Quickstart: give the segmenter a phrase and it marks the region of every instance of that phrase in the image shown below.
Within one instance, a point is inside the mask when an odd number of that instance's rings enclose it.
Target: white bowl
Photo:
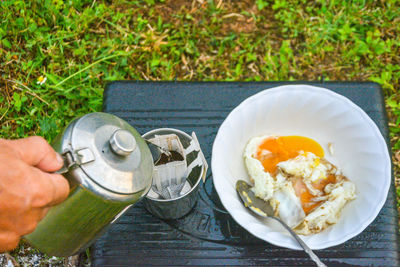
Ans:
[[[311,249],[322,249],[340,244],[359,234],[375,219],[385,202],[390,185],[391,177],[391,163],[386,143],[379,130],[375,124],[364,111],[348,99],[329,90],[317,87],[305,85],[288,85],[262,91],[248,98],[232,111],[221,125],[213,145],[212,156],[212,169],[214,185],[223,205],[235,220],[239,224],[256,237],[278,246],[294,249],[302,249],[299,245],[279,223],[272,219],[263,219],[256,216],[243,206],[235,190],[235,182],[240,179],[250,181],[243,160],[243,149],[251,137],[268,134],[277,135],[299,135],[309,137],[317,141],[325,150],[325,157],[340,168],[347,177],[356,184],[357,198],[349,203],[343,208],[339,221],[318,234],[301,237]],[[333,155],[328,152],[327,143],[332,143],[335,151]]]

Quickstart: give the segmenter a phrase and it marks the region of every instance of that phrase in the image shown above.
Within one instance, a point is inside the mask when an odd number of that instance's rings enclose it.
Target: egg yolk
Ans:
[[[292,184],[295,191],[295,194],[299,197],[303,210],[305,213],[307,215],[322,203],[322,201],[314,201],[315,196],[311,194],[304,183],[301,178],[297,177],[296,177],[292,179]],[[325,186],[331,183],[335,183],[337,178],[333,175],[329,175],[328,177],[321,179],[319,179],[312,183],[312,186],[317,189],[323,192]]]
[[[263,166],[265,171],[274,174],[277,168],[277,164],[280,162],[297,157],[301,151],[306,152],[310,152],[320,158],[324,156],[324,152],[322,147],[315,141],[309,138],[301,136],[281,136],[279,137],[275,137],[267,138],[258,148],[256,158],[261,162]]]

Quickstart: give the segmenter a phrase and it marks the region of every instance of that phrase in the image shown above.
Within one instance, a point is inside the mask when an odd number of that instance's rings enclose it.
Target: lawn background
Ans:
[[[400,97],[399,93],[400,63],[400,0],[374,1],[360,1],[253,0],[213,0],[80,1],[4,1],[0,0],[0,138],[19,138],[34,135],[40,135],[51,141],[60,130],[76,116],[101,110],[103,88],[108,81],[119,80],[239,81],[318,80],[322,77],[326,80],[351,81],[373,81],[379,83],[385,92],[398,197],[400,195],[399,178],[400,140]],[[30,256],[33,250],[23,245],[12,254],[21,265],[30,257],[31,262],[40,264],[61,263],[59,259],[46,259],[40,254]]]

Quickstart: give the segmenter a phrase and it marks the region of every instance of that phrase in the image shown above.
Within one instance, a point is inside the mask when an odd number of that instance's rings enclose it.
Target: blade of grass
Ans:
[[[48,106],[50,106],[50,104],[45,100],[38,95],[31,89],[19,81],[15,80],[6,80],[8,81],[16,84],[20,86],[21,86],[27,90],[28,94],[29,94],[35,97],[44,103]],[[25,91],[21,88],[17,87],[14,88],[17,89],[21,91]]]
[[[106,60],[110,60],[109,59],[124,55],[126,55],[129,53],[124,53],[120,52],[120,53],[102,58],[96,61],[82,69],[72,74],[66,78],[55,85],[50,85],[50,87],[57,87],[64,83],[70,79],[88,69],[89,69],[99,63]]]

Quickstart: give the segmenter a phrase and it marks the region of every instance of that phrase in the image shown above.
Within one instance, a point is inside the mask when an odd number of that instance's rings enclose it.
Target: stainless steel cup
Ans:
[[[160,197],[151,190],[149,192],[143,200],[145,208],[151,213],[156,216],[163,219],[177,219],[189,213],[196,203],[198,198],[198,191],[202,182],[206,175],[207,169],[207,165],[203,164],[192,169],[187,178],[183,191],[187,192],[177,198],[165,200]],[[176,134],[179,138],[184,148],[189,147],[192,137],[184,132],[176,129],[168,128],[161,128],[150,131],[143,135],[143,138],[150,139],[156,135],[172,134]],[[189,166],[197,157],[199,152],[195,151],[186,155],[187,165]]]
[[[104,113],[92,113],[76,119],[56,138],[52,148],[64,156],[65,166],[62,171],[70,184],[70,193],[66,201],[50,209],[44,219],[40,221],[35,231],[24,238],[35,247],[49,255],[62,256],[68,256],[78,253],[86,248],[112,223],[128,209],[133,204],[140,200],[148,191],[152,184],[153,161],[150,151],[144,140],[136,130],[125,121],[113,115]]]

